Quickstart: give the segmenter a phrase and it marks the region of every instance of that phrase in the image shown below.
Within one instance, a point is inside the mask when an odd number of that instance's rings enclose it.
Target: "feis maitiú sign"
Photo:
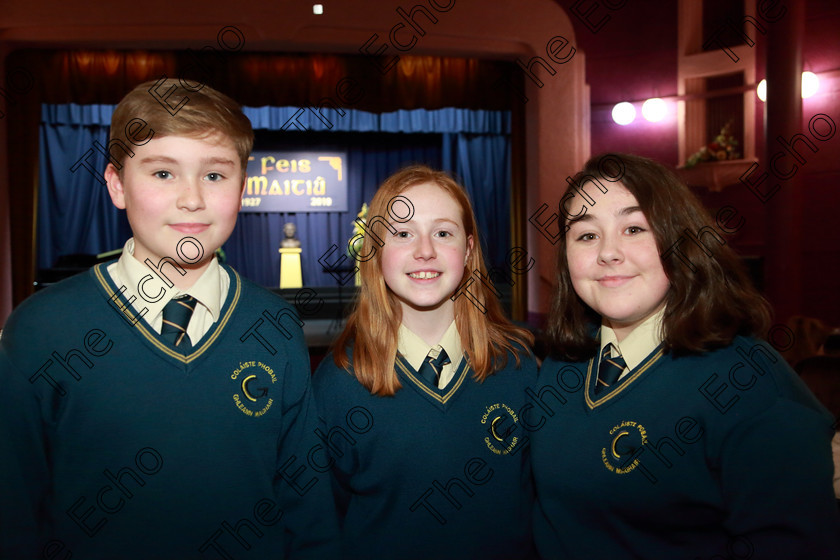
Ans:
[[[242,212],[347,212],[347,193],[346,152],[309,151],[305,152],[279,151],[254,151],[249,159],[247,170],[247,181],[243,197]]]

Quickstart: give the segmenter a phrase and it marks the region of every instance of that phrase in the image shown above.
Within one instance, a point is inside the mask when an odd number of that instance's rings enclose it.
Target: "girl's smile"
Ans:
[[[597,197],[596,203],[580,212],[581,217],[571,222],[567,237],[566,256],[573,287],[580,298],[607,321],[621,340],[639,324],[657,311],[664,303],[670,284],[664,271],[653,233],[634,196],[621,183],[615,183],[608,192]]]
[[[454,319],[453,311],[454,305],[450,298],[458,287],[464,275],[466,259],[472,248],[472,236],[466,236],[460,208],[455,199],[440,187],[432,183],[421,183],[407,189],[400,194],[412,203],[414,213],[409,221],[391,223],[397,233],[386,236],[382,257],[382,272],[386,285],[398,297],[403,313],[403,321],[410,329],[413,322],[421,319],[425,322],[440,320],[442,325],[450,323]]]

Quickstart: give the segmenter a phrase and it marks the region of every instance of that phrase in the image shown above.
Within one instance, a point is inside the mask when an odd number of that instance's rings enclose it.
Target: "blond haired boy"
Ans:
[[[213,256],[234,230],[254,135],[249,121],[235,101],[207,86],[189,88],[173,79],[138,85],[114,110],[105,181],[114,205],[125,210],[133,233],[118,261],[99,265],[30,297],[12,314],[0,340],[0,381],[8,396],[0,412],[0,471],[4,487],[0,513],[0,558],[237,558],[330,557],[336,527],[329,484],[310,464],[318,464],[317,416],[311,396],[308,354],[296,314],[284,300],[244,279]]]

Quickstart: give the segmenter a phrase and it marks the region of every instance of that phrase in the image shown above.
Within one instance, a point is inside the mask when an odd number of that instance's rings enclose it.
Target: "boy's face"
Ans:
[[[231,140],[219,134],[201,138],[170,136],[156,138],[135,149],[135,156],[126,158],[121,176],[110,163],[105,172],[109,193],[115,206],[126,211],[135,241],[134,257],[142,262],[148,257],[156,266],[163,257],[171,257],[183,267],[193,269],[205,266],[232,232],[241,206],[241,197],[245,183],[239,158]]]

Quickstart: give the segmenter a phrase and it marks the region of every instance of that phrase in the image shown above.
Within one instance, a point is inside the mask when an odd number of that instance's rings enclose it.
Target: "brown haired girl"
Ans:
[[[652,161],[633,155],[611,154],[591,159],[574,179],[576,186],[560,202],[567,229],[559,242],[558,292],[550,320],[554,357],[543,363],[535,397],[539,402],[522,424],[533,428],[532,453],[537,501],[534,511],[534,534],[539,554],[546,558],[838,558],[838,514],[832,491],[831,418],[773,348],[759,339],[769,324],[769,307],[750,284],[736,255],[718,234],[700,203],[672,172]]]
[[[518,415],[529,383],[535,381],[536,365],[527,348],[532,337],[505,319],[487,278],[472,208],[463,188],[445,174],[419,165],[401,170],[386,180],[371,201],[367,230],[358,258],[362,283],[356,307],[334,348],[315,373],[315,395],[329,430],[325,439],[335,482],[335,495],[342,519],[342,545],[346,556],[370,558],[523,558],[532,552],[529,513],[532,501],[528,456]]]

